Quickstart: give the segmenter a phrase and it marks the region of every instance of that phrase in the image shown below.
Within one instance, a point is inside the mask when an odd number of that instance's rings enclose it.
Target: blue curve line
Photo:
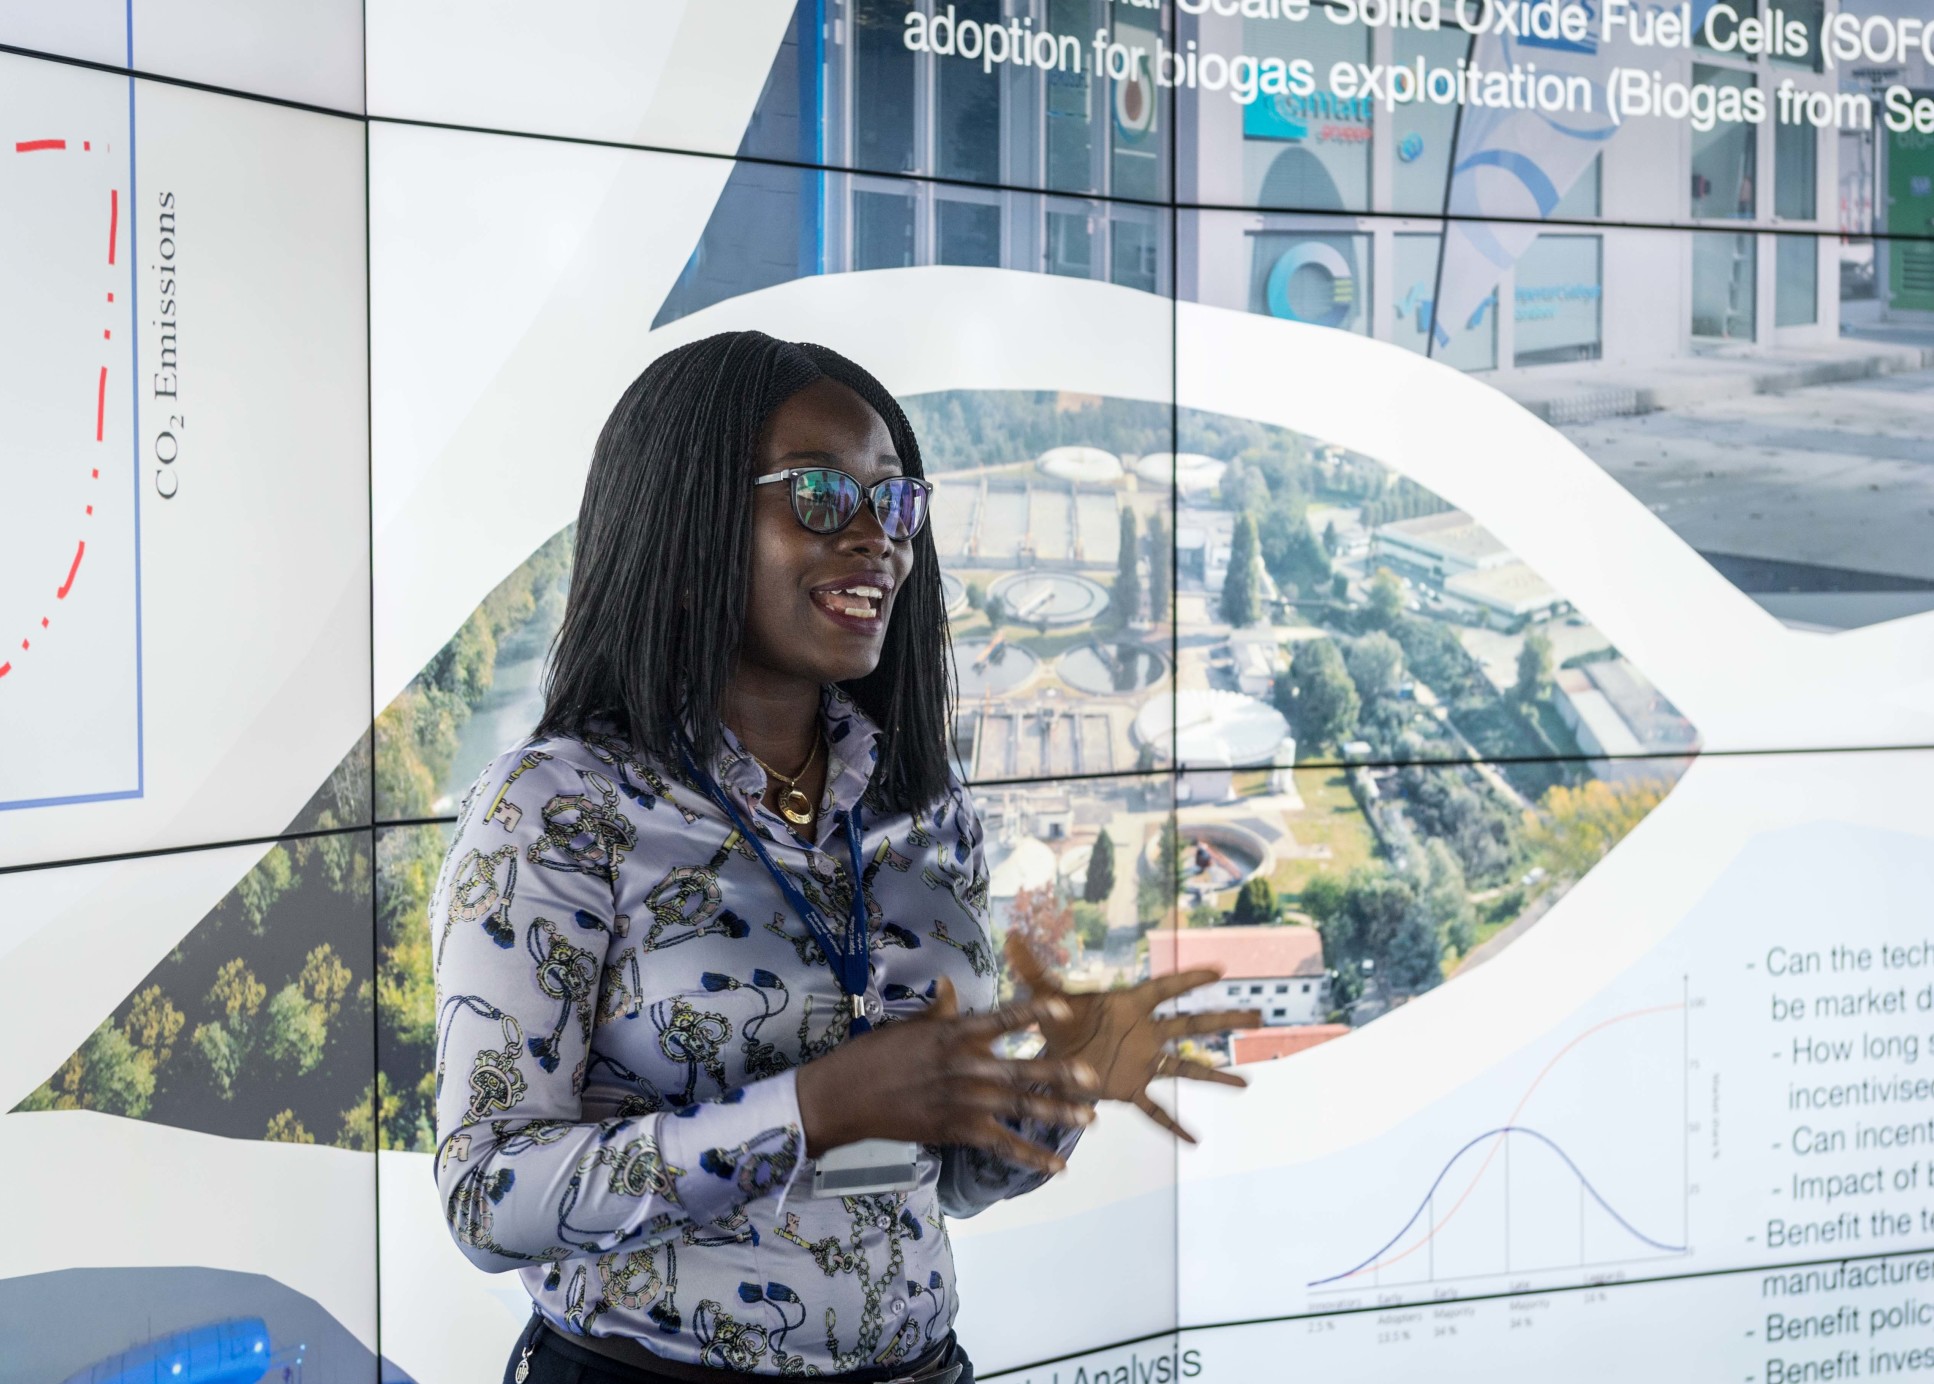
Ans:
[[[1475,1137],[1456,1152],[1440,1171],[1423,1200],[1412,1215],[1390,1240],[1360,1263],[1347,1271],[1307,1283],[1306,1287],[1317,1287],[1350,1277],[1376,1262],[1402,1238],[1423,1214],[1438,1188],[1460,1158],[1486,1140],[1503,1135],[1516,1134],[1529,1135],[1549,1147],[1565,1164],[1595,1201],[1627,1232],[1647,1245],[1671,1253],[1682,1253],[1687,1246],[1665,1243],[1646,1235],[1631,1224],[1607,1202],[1568,1154],[1555,1142],[1537,1130],[1521,1126],[1503,1126]]]

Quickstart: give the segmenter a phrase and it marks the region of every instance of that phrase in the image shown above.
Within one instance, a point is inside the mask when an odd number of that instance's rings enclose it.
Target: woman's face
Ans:
[[[894,602],[913,565],[912,542],[887,539],[870,505],[863,503],[851,523],[835,534],[818,534],[799,524],[792,513],[788,483],[753,487],[753,558],[739,676],[796,679],[822,684],[863,677],[877,667]],[[758,466],[760,476],[791,468],[823,466],[845,471],[865,487],[903,471],[883,418],[846,385],[824,377],[792,396],[774,412],[762,437]]]

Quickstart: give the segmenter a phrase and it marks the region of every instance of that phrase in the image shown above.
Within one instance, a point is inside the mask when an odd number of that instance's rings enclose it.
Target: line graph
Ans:
[[[1624,1011],[1582,1029],[1545,1061],[1504,1120],[1456,1142],[1400,1224],[1351,1265],[1306,1282],[1312,1293],[1361,1292],[1364,1288],[1440,1283],[1452,1278],[1491,1277],[1539,1269],[1591,1268],[1689,1253],[1687,1110],[1689,1049],[1688,998]],[[1627,1140],[1561,1138],[1523,1117],[1545,1081],[1576,1052],[1605,1048],[1590,1041],[1615,1030],[1640,1049],[1642,1057],[1621,1050],[1599,1051],[1598,1063],[1635,1077],[1609,1106],[1634,1109],[1643,1127],[1610,1129]],[[1607,1169],[1622,1184],[1615,1190],[1604,1185]],[[1668,1026],[1679,1039],[1661,1052]],[[1677,1171],[1676,1187],[1665,1188],[1662,1178]],[[1662,1155],[1676,1148],[1672,1169]],[[1643,1173],[1644,1185],[1635,1190],[1635,1173]],[[1678,1015],[1677,1026],[1658,1022]],[[1637,1210],[1620,1199],[1637,1198]],[[1521,1149],[1514,1168],[1513,1145]]]
[[[0,811],[139,796],[142,790],[140,652],[139,433],[132,84],[125,93],[60,67],[14,69],[0,100],[0,202],[28,211],[0,225],[0,314],[15,329],[0,346],[0,402],[9,421],[0,456],[0,673],[0,719],[15,725],[86,727],[85,735],[22,738],[0,769]]]

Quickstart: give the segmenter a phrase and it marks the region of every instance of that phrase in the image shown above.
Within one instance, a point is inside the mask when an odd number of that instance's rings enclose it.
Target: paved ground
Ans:
[[[1934,516],[1934,371],[1922,371],[1729,399],[1563,428],[1569,437],[1699,550],[1934,581],[1934,543],[1928,542],[1929,519]]]

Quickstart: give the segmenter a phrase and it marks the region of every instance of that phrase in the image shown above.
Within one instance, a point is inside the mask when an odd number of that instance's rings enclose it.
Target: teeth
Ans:
[[[881,593],[875,588],[854,588],[841,591],[826,591],[819,594],[824,604],[830,609],[852,618],[867,619],[877,618],[879,613],[878,597]],[[875,599],[865,599],[870,593]]]

